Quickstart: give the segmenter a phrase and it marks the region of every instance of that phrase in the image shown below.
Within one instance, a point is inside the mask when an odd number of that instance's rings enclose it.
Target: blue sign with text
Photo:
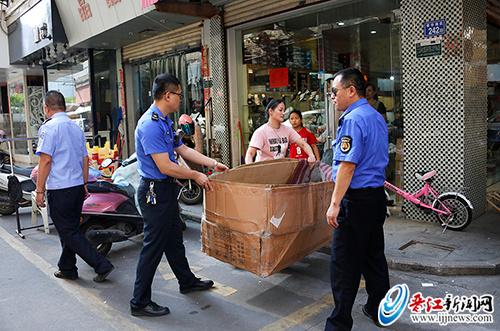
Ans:
[[[431,21],[424,23],[424,35],[426,38],[440,36],[444,35],[446,32],[446,23],[444,19],[441,20]]]

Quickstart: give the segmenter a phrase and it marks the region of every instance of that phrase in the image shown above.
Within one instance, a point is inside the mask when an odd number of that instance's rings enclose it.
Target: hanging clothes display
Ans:
[[[188,65],[188,83],[191,88],[191,96],[193,101],[201,101],[203,98],[201,87],[201,60],[192,60]]]

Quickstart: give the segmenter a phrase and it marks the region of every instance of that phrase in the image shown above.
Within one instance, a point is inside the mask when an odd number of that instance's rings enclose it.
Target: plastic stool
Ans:
[[[36,225],[37,223],[37,216],[39,213],[42,217],[43,225],[45,234],[49,234],[50,233],[49,226],[49,218],[47,208],[47,201],[45,207],[39,207],[36,203],[36,192],[32,190],[31,194],[32,204],[32,225]]]

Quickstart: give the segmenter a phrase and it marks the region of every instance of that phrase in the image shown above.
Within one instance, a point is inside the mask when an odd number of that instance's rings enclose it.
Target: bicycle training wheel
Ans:
[[[472,219],[472,210],[464,199],[458,196],[450,195],[440,197],[434,204],[434,207],[438,209],[444,210],[443,206],[444,206],[451,211],[451,215],[438,214],[438,218],[441,224],[452,230],[457,231],[463,230],[465,228],[469,225]]]

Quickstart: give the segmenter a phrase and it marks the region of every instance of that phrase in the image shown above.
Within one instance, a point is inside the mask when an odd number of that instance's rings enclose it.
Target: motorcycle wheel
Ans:
[[[106,243],[96,244],[89,240],[89,241],[92,245],[98,252],[100,254],[103,256],[107,256],[112,247],[112,243]],[[92,222],[88,222],[87,224],[82,225],[81,230],[85,237],[88,239],[87,235],[90,231],[95,230],[101,230],[105,228],[105,227],[100,224],[97,224]]]
[[[201,202],[203,198],[203,192],[200,186],[193,181],[191,185],[191,189],[189,189],[189,185],[187,184],[184,185],[181,190],[180,199],[182,202],[188,205],[192,205],[197,204]]]
[[[2,216],[6,216],[11,215],[15,212],[15,206],[11,204],[7,203],[0,203],[0,213]]]

